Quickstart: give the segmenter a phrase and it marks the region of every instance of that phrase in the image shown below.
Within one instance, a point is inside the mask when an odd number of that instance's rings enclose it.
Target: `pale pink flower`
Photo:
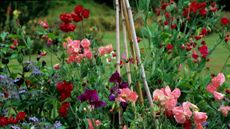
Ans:
[[[170,113],[175,106],[176,106],[177,102],[177,100],[181,94],[180,89],[176,88],[172,91],[171,90],[169,86],[164,87],[166,88],[156,89],[153,93],[153,100],[156,101],[160,101],[161,106],[163,106],[166,110],[167,113]]]
[[[204,121],[205,123],[208,117],[207,114],[203,112],[199,112],[195,111],[194,114],[194,122],[196,125],[198,129],[202,129],[202,127],[203,129],[202,124]]]
[[[60,69],[60,67],[59,62],[58,64],[56,64],[52,67],[56,70]]]
[[[112,52],[113,51],[113,47],[112,44],[108,44],[110,45],[105,46],[106,52],[108,54]]]
[[[224,94],[220,93],[216,91],[215,92],[214,90],[213,95],[215,99],[215,100],[219,101],[223,99],[224,98]]]
[[[88,39],[83,39],[81,42],[81,46],[86,49],[89,48],[91,43],[90,42]]]
[[[191,112],[190,107],[193,105],[189,102],[185,102],[181,105],[183,106],[174,107],[172,111],[175,119],[177,123],[183,124],[187,120],[192,116],[192,110]]]
[[[94,129],[93,123],[91,122],[94,122],[94,125],[97,127],[101,125],[101,124],[100,120],[96,120],[92,119],[91,121],[91,119],[87,119],[88,125],[88,129]]]
[[[106,49],[103,47],[99,47],[98,49],[99,55],[104,56],[102,55],[106,54]]]
[[[210,93],[212,93],[218,89],[211,84],[213,83],[211,83],[207,85],[209,86],[206,87],[206,90]]]
[[[41,26],[45,29],[49,28],[49,27],[48,23],[44,20],[45,21],[39,21],[39,25]]]
[[[122,88],[124,89],[120,89],[120,93],[119,93],[117,98],[115,99],[118,101],[125,102],[129,101],[132,102],[136,102],[136,101],[138,97],[137,93],[132,91],[128,88]]]
[[[89,50],[84,50],[84,56],[89,59],[92,59],[92,52]]]
[[[228,112],[230,111],[230,106],[224,106],[222,104],[218,110],[222,112],[223,116],[226,117],[228,116]]]
[[[124,124],[123,129],[127,129],[129,128],[125,125]]]
[[[222,85],[225,81],[225,77],[223,73],[219,73],[216,77],[213,78],[211,82],[212,82],[213,86],[217,88]]]

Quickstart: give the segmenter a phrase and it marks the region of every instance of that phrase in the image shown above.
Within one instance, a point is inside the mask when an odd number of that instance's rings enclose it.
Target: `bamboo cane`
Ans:
[[[126,25],[124,15],[124,13],[121,5],[121,10],[122,22],[123,34],[124,42],[125,56],[127,60],[129,56],[128,52],[127,37],[126,27],[125,23]],[[129,85],[131,85],[132,82],[131,77],[130,65],[129,61],[124,65],[126,65],[126,69],[128,80]],[[133,90],[132,86],[131,89],[132,90]],[[121,3],[122,5],[122,2]]]
[[[115,3],[116,7],[116,69],[117,71],[121,76],[120,71],[120,33],[119,14],[120,9],[119,8],[119,0],[114,1],[117,3]],[[120,108],[118,111],[118,117],[119,127],[122,123],[122,112]]]
[[[130,27],[131,28],[130,24],[129,20],[130,22],[128,15],[128,9],[127,11],[125,0],[122,0],[121,5],[123,12],[125,20],[127,32],[128,32],[128,36],[130,43],[131,53],[133,58],[134,64],[137,64],[135,51],[134,50],[134,46],[132,40],[132,35],[131,31]],[[144,104],[144,101],[143,96],[142,89],[139,81],[138,80],[136,84],[138,95],[139,95],[139,99],[138,99],[143,107]],[[138,69],[137,65],[134,65],[134,66],[135,71],[139,70]]]
[[[128,0],[126,0],[126,7],[128,11],[128,15],[130,24],[131,26],[132,36],[136,52],[138,60],[138,62],[140,66],[141,75],[144,83],[144,86],[147,96],[150,107],[153,108],[153,102],[149,88],[146,78],[144,67],[141,60],[140,49],[138,45],[137,40],[136,33],[134,25],[133,17],[130,5]]]

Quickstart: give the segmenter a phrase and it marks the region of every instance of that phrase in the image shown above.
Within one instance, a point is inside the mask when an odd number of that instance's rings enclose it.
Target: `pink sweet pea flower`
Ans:
[[[122,102],[128,102],[126,101],[134,102],[135,103],[138,97],[138,95],[136,94],[137,93],[132,91],[128,88],[122,88],[124,89],[120,89],[120,93],[119,93],[117,98],[115,99]]]
[[[176,106],[177,102],[177,100],[181,94],[180,89],[177,88],[172,91],[171,90],[169,86],[164,87],[166,88],[156,89],[153,93],[153,100],[156,101],[160,101],[161,106],[162,106],[166,109],[166,113],[170,113],[169,114],[171,113],[173,108]]]
[[[81,42],[81,46],[86,49],[88,49],[89,48],[91,43],[90,42],[88,39],[83,39]]]
[[[204,121],[205,123],[208,117],[206,113],[202,112],[197,112],[197,110],[194,114],[194,123],[196,124],[196,128],[199,129],[203,129],[202,124]]]
[[[213,85],[213,86],[217,88],[222,85],[225,81],[225,77],[223,73],[219,73],[216,77],[213,78],[211,82]]]
[[[98,49],[99,55],[104,56],[102,55],[106,54],[106,49],[103,47],[99,47]]]
[[[223,116],[226,117],[228,116],[228,112],[230,111],[230,106],[224,106],[222,104],[218,110],[222,112]]]
[[[90,50],[86,50],[85,48],[84,52],[84,56],[89,59],[92,59],[92,52]]]
[[[215,92],[214,90],[213,95],[215,99],[215,100],[219,101],[223,99],[224,98],[224,94],[220,93],[216,91]]]
[[[52,67],[56,70],[60,69],[60,64],[58,63],[59,64],[56,64]]]
[[[181,105],[183,106],[174,107],[172,111],[175,119],[177,123],[183,124],[187,121],[185,120],[189,120],[189,119],[192,115],[192,113],[190,109],[190,107],[193,105],[189,102],[185,102]]]
[[[106,53],[108,54],[112,52],[113,51],[113,47],[112,44],[108,44],[110,45],[105,46]]]

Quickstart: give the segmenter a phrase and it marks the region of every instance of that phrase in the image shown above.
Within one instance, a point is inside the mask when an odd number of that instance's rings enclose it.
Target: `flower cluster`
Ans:
[[[24,112],[18,112],[17,116],[15,117],[17,118],[11,117],[13,116],[9,117],[0,116],[0,127],[2,127],[6,126],[10,124],[16,124],[21,121],[25,120],[26,116],[26,113]]]
[[[224,94],[217,92],[217,89],[224,83],[225,79],[225,77],[223,73],[219,73],[216,77],[213,77],[211,82],[212,83],[208,84],[207,88],[206,88],[209,93],[212,93],[216,101],[217,99],[218,101],[223,99],[224,98]]]
[[[79,96],[78,97],[78,98],[81,102],[88,101],[90,105],[94,108],[97,108],[106,106],[106,102],[99,100],[99,98],[98,94],[96,90],[92,90],[86,89],[84,93]]]
[[[98,48],[99,55],[103,56],[103,55],[111,53],[113,51],[113,47],[112,44],[108,44],[110,45],[103,46]]]
[[[64,48],[68,49],[67,50],[67,52],[69,56],[67,60],[68,63],[77,62],[75,63],[80,63],[83,58],[92,59],[93,54],[92,53],[90,49],[90,45],[91,45],[90,41],[87,39],[83,39],[82,41],[78,40],[72,40],[71,38],[67,38],[67,44],[65,41],[63,44]]]
[[[180,106],[176,106],[177,104],[177,100],[180,96],[181,94],[180,89],[177,88],[172,91],[171,90],[169,86],[164,87],[166,88],[156,89],[153,93],[153,100],[156,102],[160,102],[160,105],[168,117],[169,116],[174,116],[175,119],[177,123],[184,124],[184,128],[186,126],[190,126],[192,125],[187,123],[190,123],[192,116],[193,115],[195,126],[196,124],[197,129],[202,129],[202,123],[205,122],[206,122],[207,117],[206,113],[196,111],[199,109],[195,105],[189,102],[182,102],[184,103]],[[193,109],[192,111],[190,110]],[[186,127],[189,128],[191,127]]]
[[[59,82],[56,84],[56,88],[60,94],[61,96],[60,97],[61,101],[64,101],[65,99],[70,97],[71,96],[71,92],[73,89],[73,84],[72,83],[68,83],[64,80],[65,81]]]
[[[66,102],[62,103],[61,107],[59,108],[59,112],[58,110],[60,116],[62,117],[66,117],[68,113],[68,110],[70,106],[70,103],[69,102]]]
[[[128,100],[129,102],[133,102],[135,103],[138,97],[138,94],[137,96],[136,92],[131,91],[128,87],[128,83],[126,82],[122,82],[122,80],[119,73],[116,71],[117,72],[113,73],[109,80],[109,82],[113,83],[116,85],[110,89],[110,93],[109,98],[110,101],[115,101],[115,100],[119,102],[120,102],[120,104],[124,110],[125,110],[128,105]]]
[[[83,6],[79,5],[77,5],[74,10],[74,12],[70,13],[64,13],[59,16],[59,17],[62,22],[60,25],[60,30],[62,30],[64,32],[70,32],[74,31],[76,27],[75,25],[71,23],[72,21],[77,22],[81,21],[85,18],[88,18],[90,13],[91,12],[87,9],[84,9]]]
[[[183,101],[182,106],[180,106],[174,107],[172,111],[175,119],[177,123],[184,124],[184,128],[191,128],[186,126],[189,125],[185,122],[190,122],[192,117],[193,114],[193,116],[194,122],[196,126],[197,129],[203,129],[202,124],[202,123],[206,122],[207,118],[208,118],[206,113],[202,112],[198,112],[198,110],[197,106],[189,102],[184,102]],[[192,108],[192,112],[191,110]]]
[[[197,1],[193,1],[193,3],[192,1],[188,7],[184,9],[183,14],[184,17],[190,18],[190,15],[196,15],[198,13],[202,16],[206,16],[206,15],[208,11],[206,7],[207,3],[206,5],[206,2],[204,2],[198,3]],[[210,11],[216,11],[217,9],[216,5],[214,4],[216,3],[213,3],[210,9],[212,10]]]
[[[167,115],[170,116],[172,115],[172,109],[176,106],[177,102],[177,100],[180,96],[181,95],[181,91],[177,88],[172,91],[171,90],[169,86],[164,87],[166,88],[156,89],[153,93],[153,100],[157,102],[160,102],[160,106],[163,107]]]

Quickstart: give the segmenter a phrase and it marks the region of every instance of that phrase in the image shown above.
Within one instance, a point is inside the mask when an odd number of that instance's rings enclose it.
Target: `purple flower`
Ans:
[[[86,89],[84,93],[79,96],[78,97],[78,98],[81,102],[88,101],[90,104],[91,105],[95,107],[95,108],[102,107],[106,106],[106,103],[104,101],[100,101],[99,98],[98,94],[96,90],[92,90]]]
[[[128,103],[124,102],[120,102],[120,106],[122,107],[123,111],[125,111],[128,105]]]
[[[119,73],[117,71],[113,74],[112,75],[109,80],[109,82],[120,83],[121,82],[121,78]]]
[[[62,126],[61,122],[59,121],[55,121],[54,126],[55,129],[57,129]]]
[[[34,117],[29,117],[29,121],[34,122],[39,122],[38,118]]]
[[[127,88],[128,88],[129,84],[127,82],[124,82],[120,83],[119,87],[120,89]]]
[[[106,106],[106,102],[104,101],[97,101],[90,103],[90,104],[96,108],[102,107]]]
[[[79,96],[78,97],[78,98],[81,102],[89,100],[91,102],[100,100],[99,99],[99,98],[96,90],[92,90],[86,89],[84,93]]]
[[[109,97],[110,102],[111,101],[115,101],[115,94],[110,94]]]

